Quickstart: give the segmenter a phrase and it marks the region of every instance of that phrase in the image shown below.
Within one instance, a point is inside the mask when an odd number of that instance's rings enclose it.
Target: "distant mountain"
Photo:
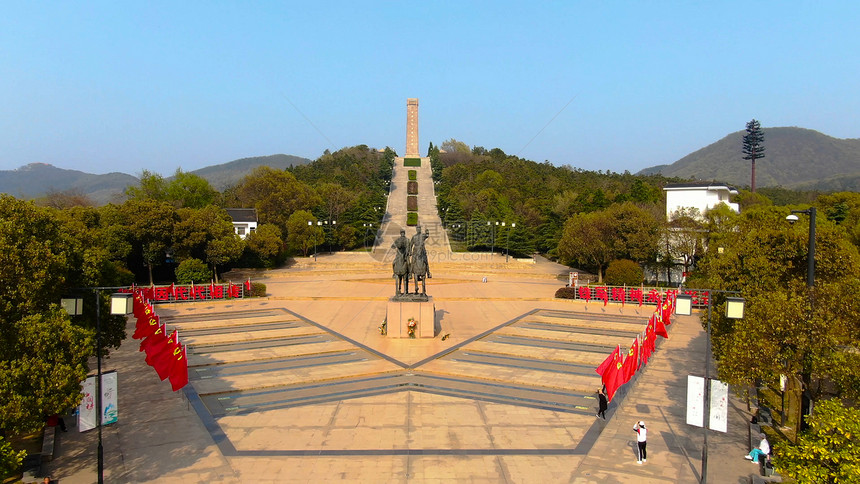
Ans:
[[[127,185],[138,183],[138,178],[124,173],[114,172],[102,175],[91,174],[75,170],[61,169],[49,164],[41,163],[32,163],[13,170],[0,170],[0,193],[6,193],[21,199],[31,199],[41,197],[50,192],[61,192],[73,190],[86,195],[97,204],[104,204],[115,201],[116,197],[122,197],[123,190]]]
[[[139,179],[131,175],[116,172],[100,175],[59,168],[46,163],[32,163],[13,170],[0,170],[0,193],[6,193],[21,199],[33,199],[42,197],[51,192],[62,192],[73,191],[88,196],[97,206],[113,202],[122,202],[125,198],[124,191],[127,186],[139,184]],[[259,166],[268,166],[275,169],[283,169],[293,166],[310,163],[309,159],[288,155],[274,155],[239,159],[231,162],[204,168],[190,172],[204,178],[219,191],[236,184],[246,175]]]
[[[266,166],[276,169],[285,169],[291,167],[310,163],[312,160],[305,158],[289,155],[277,154],[275,155],[244,158],[222,164],[207,167],[190,172],[207,180],[216,189],[220,191],[235,185],[245,176],[259,166]]]
[[[816,189],[824,191],[860,191],[860,139],[837,139],[813,130],[794,127],[763,128],[764,134],[765,158],[756,161],[756,187],[775,186],[796,189]],[[746,131],[737,131],[718,141],[682,158],[671,165],[659,165],[641,170],[638,174],[650,174],[659,173],[666,176],[708,181],[715,180],[742,187],[750,186],[751,164],[742,158],[742,138]]]

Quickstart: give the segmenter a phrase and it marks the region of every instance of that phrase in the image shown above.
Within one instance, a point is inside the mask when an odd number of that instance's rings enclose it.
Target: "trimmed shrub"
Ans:
[[[417,180],[417,171],[415,170],[409,170],[408,173],[408,180],[413,181]]]
[[[606,270],[605,278],[606,284],[620,286],[624,285],[633,286],[641,284],[643,280],[643,271],[639,264],[631,260],[623,259],[618,260],[612,260]]]
[[[407,197],[407,210],[411,212],[414,212],[418,210],[418,207],[417,196],[411,195]]]
[[[204,283],[208,283],[212,278],[212,273],[207,264],[200,260],[195,258],[190,258],[181,262],[175,270],[176,280],[177,284],[188,284],[195,282],[199,284]]]
[[[409,167],[420,167],[421,165],[421,159],[419,158],[404,158],[404,166]]]
[[[251,285],[251,290],[249,294],[250,297],[265,297],[267,294],[267,286],[262,283],[253,282],[252,280]]]
[[[408,181],[407,184],[407,194],[412,195],[414,195],[418,193],[418,186],[417,181]]]
[[[554,297],[564,299],[575,299],[577,292],[577,288],[573,287],[562,287],[557,290]]]
[[[408,212],[407,215],[407,226],[416,226],[418,222],[418,214],[415,212]]]

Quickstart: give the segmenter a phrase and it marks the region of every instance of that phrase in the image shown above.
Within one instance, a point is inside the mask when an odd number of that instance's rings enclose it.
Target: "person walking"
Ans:
[[[597,415],[598,417],[602,417],[605,421],[605,412],[608,408],[608,401],[606,396],[602,388],[598,390],[599,409]]]
[[[637,433],[638,455],[637,463],[641,464],[648,461],[646,459],[647,453],[646,455],[647,432],[644,421],[640,421],[634,426],[633,430]]]

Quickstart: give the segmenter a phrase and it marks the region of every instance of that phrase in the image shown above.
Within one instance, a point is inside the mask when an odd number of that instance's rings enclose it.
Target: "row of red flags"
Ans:
[[[135,287],[133,313],[137,320],[135,332],[132,337],[141,340],[139,351],[146,353],[145,362],[153,367],[162,381],[169,378],[173,391],[179,390],[188,383],[188,369],[186,347],[180,343],[178,333],[175,329],[172,333],[168,335],[166,325],[162,324],[151,303],[146,298],[142,290]]]
[[[596,368],[596,372],[601,375],[602,382],[606,389],[607,398],[611,401],[618,388],[630,381],[640,367],[646,365],[655,348],[657,335],[668,338],[666,326],[671,324],[670,318],[674,311],[675,307],[677,292],[669,291],[662,300],[658,302],[655,312],[651,316],[643,335],[638,335],[626,352],[622,353],[621,346],[617,346],[600,365]]]

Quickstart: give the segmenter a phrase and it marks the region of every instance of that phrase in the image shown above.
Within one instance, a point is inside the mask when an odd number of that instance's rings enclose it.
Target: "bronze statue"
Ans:
[[[405,284],[405,293],[409,293],[408,286],[410,269],[408,256],[410,241],[405,236],[405,230],[401,228],[399,237],[395,239],[391,247],[397,251],[393,263],[393,272],[396,279],[396,296],[402,295],[401,288],[401,283]]]
[[[429,229],[425,229],[425,231],[422,235],[420,224],[415,234],[412,238],[409,245],[410,261],[410,270],[414,278],[415,288],[415,294],[418,294],[418,282],[421,281],[421,294],[426,296],[426,279],[432,277],[429,271],[428,259],[425,244],[426,239],[429,238]]]

